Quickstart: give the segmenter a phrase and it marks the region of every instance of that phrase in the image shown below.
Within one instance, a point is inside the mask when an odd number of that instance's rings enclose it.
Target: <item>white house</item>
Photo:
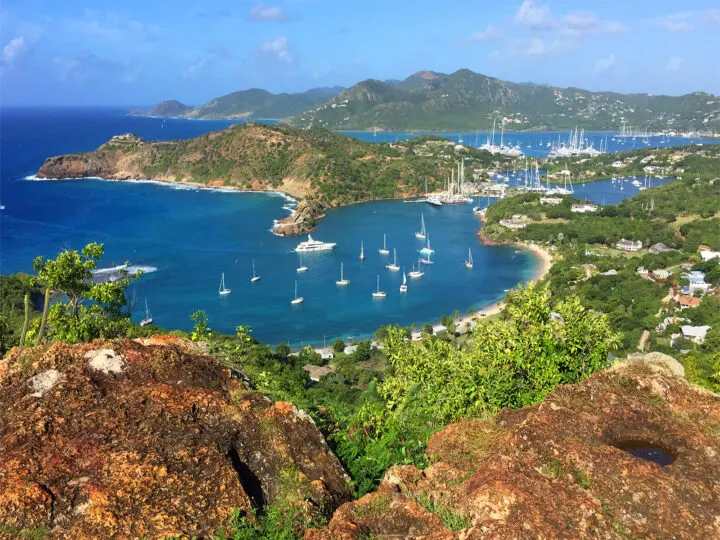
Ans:
[[[350,354],[354,353],[357,349],[358,346],[356,345],[346,345],[343,351],[346,354]]]
[[[418,330],[414,330],[416,331],[412,331],[411,336],[411,340],[414,341],[420,341],[422,338],[422,332]]]
[[[615,168],[620,168],[624,167],[625,164],[621,161],[615,161],[610,165]]]
[[[541,205],[557,205],[561,203],[562,202],[562,198],[558,197],[540,197],[539,201]]]
[[[433,325],[433,334],[437,334],[442,332],[446,332],[447,331],[447,327],[441,324],[435,324],[437,325]]]
[[[582,203],[580,204],[575,204],[571,206],[571,211],[577,213],[591,213],[597,211],[598,207],[596,204]]]
[[[334,353],[332,349],[333,348],[324,348],[320,349],[314,349],[314,353],[315,352],[320,355],[323,360],[327,360],[335,358],[334,357]]]
[[[627,240],[623,238],[616,243],[616,248],[620,250],[631,252],[638,251],[642,248],[642,241],[637,241]]]
[[[720,259],[720,251],[704,250],[700,252],[700,253],[702,261],[708,261],[714,259]]]
[[[517,221],[513,219],[503,219],[499,221],[500,225],[510,229],[523,229],[527,227],[527,225],[525,222]]]
[[[683,325],[681,329],[683,336],[689,339],[697,344],[702,344],[705,338],[707,333],[711,328],[711,327],[707,325],[701,326],[697,326]]]

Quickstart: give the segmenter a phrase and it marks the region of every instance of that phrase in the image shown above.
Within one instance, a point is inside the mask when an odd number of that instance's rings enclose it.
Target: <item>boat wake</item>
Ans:
[[[92,281],[98,283],[113,282],[128,276],[134,276],[140,273],[144,274],[156,272],[159,268],[146,265],[132,265],[124,264],[117,266],[97,269],[92,271],[93,276]]]

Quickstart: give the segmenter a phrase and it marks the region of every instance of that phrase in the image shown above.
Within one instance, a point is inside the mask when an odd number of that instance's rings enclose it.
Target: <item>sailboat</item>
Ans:
[[[377,280],[377,287],[376,292],[372,293],[373,298],[385,298],[386,296],[386,292],[379,289],[379,275],[378,273]]]
[[[391,264],[386,265],[387,268],[392,271],[399,271],[400,269],[399,265],[397,265],[397,260],[396,251],[395,247],[393,251],[394,255],[393,263]]]
[[[435,262],[431,260],[431,253],[427,253],[426,258],[424,259],[420,259],[419,263],[429,265],[434,263]]]
[[[302,251],[301,253],[300,251],[300,266],[296,268],[297,273],[299,273],[306,272],[308,269],[308,267],[303,265]]]
[[[421,214],[421,229],[420,231],[415,233],[416,238],[424,240],[426,237],[426,229],[424,219],[424,214]]]
[[[363,242],[361,240],[361,246],[360,259],[363,260],[365,259],[364,248]]]
[[[407,285],[407,281],[405,272],[403,272],[403,281],[400,287],[400,293],[406,293],[408,288]]]
[[[146,311],[146,315],[144,319],[139,322],[140,326],[144,326],[152,323],[153,321],[152,316],[149,311],[147,300],[146,298],[145,301]]]
[[[473,262],[471,250],[469,247],[468,254],[468,258],[465,262],[465,264],[466,268],[471,269],[473,268]]]
[[[378,251],[380,254],[387,255],[389,254],[389,251],[386,246],[386,236],[384,233],[383,238],[383,247],[382,249],[378,249]]]
[[[297,292],[297,280],[295,280],[295,295],[293,300],[291,300],[291,304],[295,305],[298,304],[302,303],[304,299],[303,297],[298,297]]]
[[[253,258],[252,265],[252,276],[250,281],[253,283],[258,281],[261,279],[259,275],[256,274],[255,267],[254,259]]]
[[[427,234],[427,237],[426,246],[419,250],[420,253],[424,254],[429,256],[429,255],[434,253],[434,250],[430,248],[430,243],[429,234]]]
[[[345,279],[343,273],[343,264],[341,261],[340,276],[340,280],[336,281],[336,285],[341,286],[345,286],[349,284],[349,280]]]
[[[412,270],[409,274],[410,278],[414,279],[422,277],[424,274],[421,269],[420,262],[420,258],[418,261],[418,268],[419,269],[415,270],[415,266],[413,264]]]
[[[221,278],[221,280],[219,288],[219,295],[223,296],[231,293],[230,289],[226,288],[225,284],[224,273],[222,273]]]

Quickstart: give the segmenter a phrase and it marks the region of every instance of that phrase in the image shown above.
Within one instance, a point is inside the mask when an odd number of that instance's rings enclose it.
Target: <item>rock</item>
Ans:
[[[89,351],[85,354],[85,358],[90,358],[89,367],[92,369],[108,374],[112,373],[117,374],[122,373],[125,369],[126,366],[124,358],[111,349],[102,349],[95,351]]]
[[[377,492],[341,506],[325,529],[307,531],[305,539],[401,538],[406,537],[446,538],[672,538],[720,538],[720,477],[717,473],[720,453],[720,396],[693,387],[683,378],[673,358],[651,354],[616,365],[577,384],[558,387],[540,404],[517,410],[503,410],[492,420],[466,419],[445,428],[430,439],[426,453],[434,464],[422,472],[411,466],[392,467]]]
[[[310,418],[287,403],[271,403],[267,398],[249,390],[226,368],[185,340],[145,338],[146,345],[129,340],[102,341],[72,346],[59,343],[33,349],[13,349],[0,363],[0,536],[24,529],[45,528],[52,538],[118,538],[211,537],[219,525],[225,524],[236,508],[247,515],[253,507],[270,504],[288,489],[288,475],[308,487],[309,497],[301,502],[307,514],[330,516],[333,510],[350,499],[347,476]],[[41,400],[27,392],[41,393]]]

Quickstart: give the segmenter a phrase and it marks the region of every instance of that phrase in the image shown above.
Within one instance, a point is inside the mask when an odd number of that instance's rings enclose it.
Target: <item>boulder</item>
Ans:
[[[341,506],[325,529],[306,531],[305,540],[382,538],[720,538],[720,396],[692,386],[679,375],[681,366],[667,356],[650,355],[620,363],[577,384],[557,387],[541,404],[517,410],[503,410],[493,419],[465,419],[433,435],[426,452],[433,465],[422,471],[410,466],[397,466],[388,470],[378,492]]]
[[[120,538],[209,537],[237,510],[251,517],[251,510],[270,504],[286,490],[288,474],[306,485],[304,507],[309,514],[330,516],[333,510],[350,499],[347,476],[309,416],[286,403],[271,403],[267,398],[249,390],[236,376],[197,346],[182,339],[154,337],[138,342],[127,340],[100,341],[78,345],[57,344],[31,349],[13,349],[0,363],[0,536],[45,529],[51,538]]]

